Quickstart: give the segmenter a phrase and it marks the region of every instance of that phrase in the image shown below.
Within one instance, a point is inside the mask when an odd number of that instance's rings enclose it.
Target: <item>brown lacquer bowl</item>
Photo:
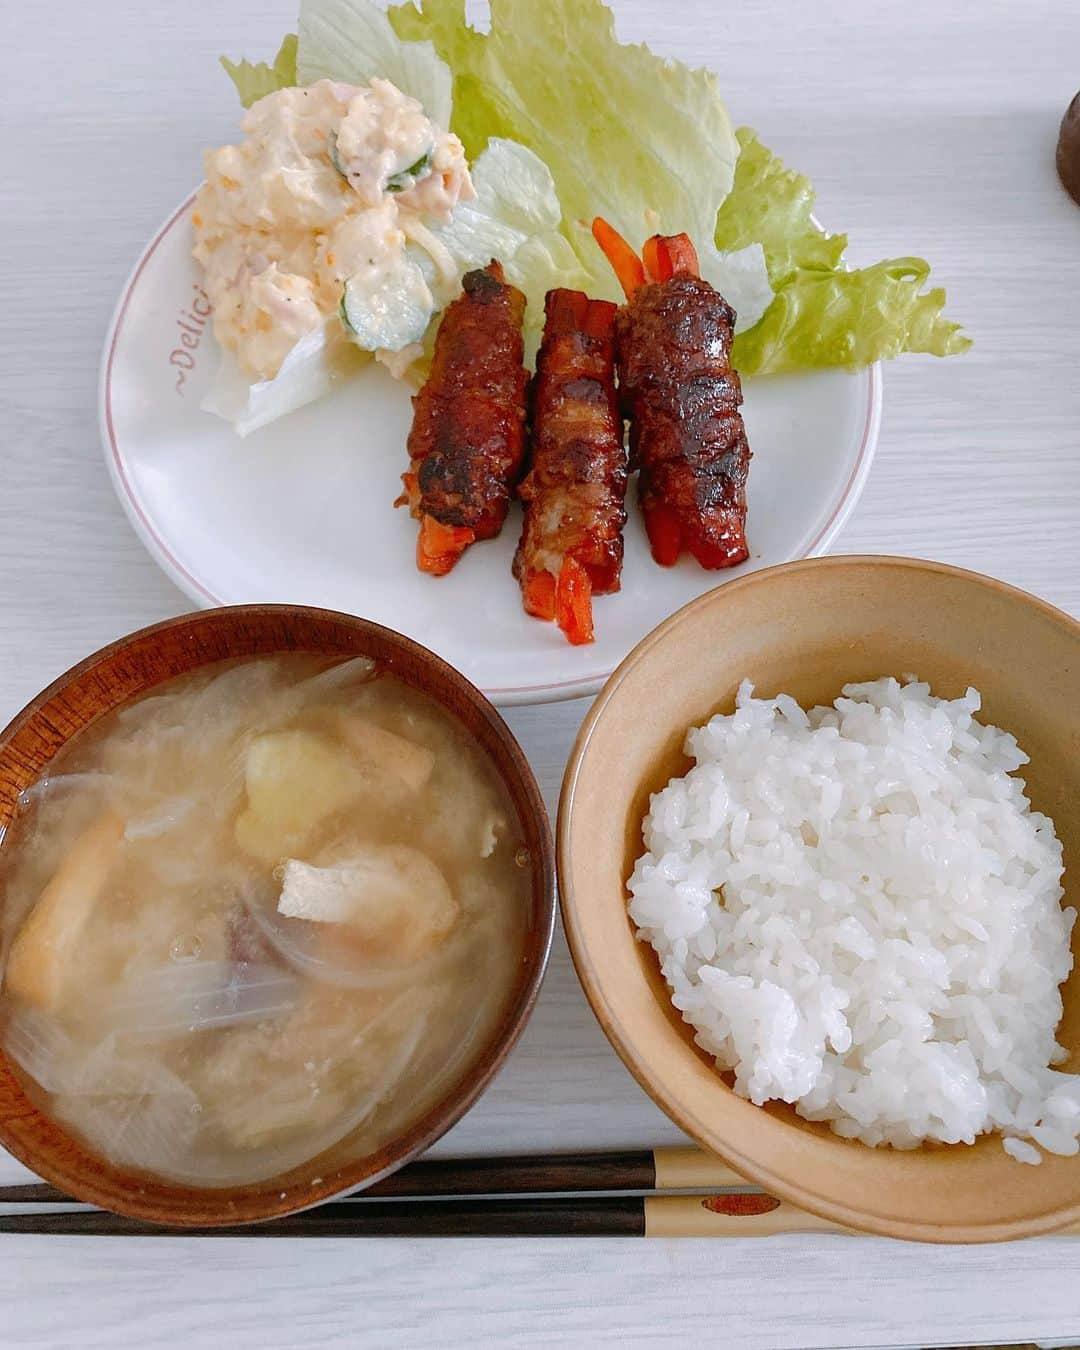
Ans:
[[[846,682],[915,673],[941,695],[957,698],[972,684],[984,695],[981,717],[1013,732],[1032,759],[1022,770],[1034,808],[1052,815],[1065,850],[1067,903],[1077,904],[1080,863],[1080,624],[1045,603],[986,577],[931,563],[880,557],[833,557],[793,563],[726,584],[687,606],[646,638],[609,679],[582,728],[564,780],[558,830],[561,906],[576,969],[599,1021],[624,1062],[661,1107],[696,1140],[769,1191],[843,1225],[908,1239],[967,1242],[1017,1238],[1080,1223],[1080,1157],[1045,1157],[1037,1168],[1011,1160],[996,1137],[983,1136],[975,1146],[930,1147],[907,1153],[846,1141],[781,1104],[762,1109],[734,1094],[672,1006],[652,948],[637,942],[627,914],[626,882],[642,849],[641,826],[651,794],[691,766],[681,751],[686,730],[717,712],[731,713],[739,681],[750,677],[760,697],[788,691],[806,704],[832,702]],[[1057,1037],[1072,1053],[1065,1071],[1080,1072],[1080,970],[1075,967],[1064,991],[1065,1013]],[[1080,924],[1073,935],[1074,957],[1080,950]]]
[[[467,1071],[449,1092],[406,1132],[367,1157],[349,1158],[348,1140],[290,1173],[244,1187],[201,1189],[126,1170],[95,1156],[34,1106],[0,1050],[0,1144],[35,1172],[80,1200],[153,1223],[182,1226],[221,1226],[259,1221],[286,1214],[380,1180],[430,1146],[472,1106],[499,1069],[522,1030],[534,1004],[549,953],[554,921],[554,850],[543,798],[524,754],[498,712],[468,680],[428,650],[385,627],[343,614],[298,606],[252,605],[213,610],[171,620],[135,633],[88,658],[60,678],[17,715],[0,736],[0,827],[11,821],[19,794],[36,780],[66,741],[126,700],[182,673],[222,659],[295,651],[371,658],[448,709],[492,760],[516,808],[532,863],[531,913],[517,982],[502,1021]]]

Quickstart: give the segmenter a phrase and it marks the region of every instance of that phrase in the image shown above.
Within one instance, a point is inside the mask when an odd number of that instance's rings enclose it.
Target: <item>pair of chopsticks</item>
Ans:
[[[0,1234],[249,1236],[254,1237],[501,1237],[524,1236],[666,1237],[748,1237],[801,1232],[846,1233],[850,1231],[755,1189],[717,1158],[691,1147],[645,1151],[423,1160],[404,1167],[380,1183],[350,1197],[257,1225],[209,1229],[163,1228],[88,1207],[71,1211],[72,1198],[46,1184],[0,1186],[0,1204],[22,1206],[24,1212],[0,1214]]]

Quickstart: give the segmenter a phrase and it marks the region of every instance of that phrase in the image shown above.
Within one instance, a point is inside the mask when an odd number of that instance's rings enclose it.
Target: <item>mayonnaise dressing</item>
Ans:
[[[344,322],[348,336],[398,370],[434,312],[435,301],[420,269],[405,251],[409,239],[427,234],[423,221],[448,222],[457,203],[475,197],[461,141],[432,123],[420,104],[383,79],[373,79],[366,89],[322,79],[311,87],[282,89],[256,102],[241,121],[246,140],[206,153],[206,178],[194,207],[195,257],[203,266],[218,342],[233,352],[246,375],[270,380],[298,340],[327,322]]]

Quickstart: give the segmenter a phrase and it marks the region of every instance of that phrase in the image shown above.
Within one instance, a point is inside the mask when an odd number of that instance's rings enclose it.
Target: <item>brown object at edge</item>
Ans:
[[[642,850],[641,825],[651,793],[691,766],[681,750],[686,731],[717,712],[731,712],[740,680],[750,677],[762,697],[788,691],[805,703],[831,702],[846,682],[914,672],[942,696],[959,697],[971,683],[984,695],[981,718],[1013,731],[1032,760],[1022,771],[1034,808],[1052,816],[1064,847],[1066,900],[1075,905],[1080,864],[1080,624],[1048,604],[995,580],[940,564],[900,558],[839,556],[787,564],[732,581],[694,601],[650,634],[608,680],[582,725],[564,777],[558,824],[559,889],[565,930],[579,977],[605,1034],[642,1087],[692,1138],[771,1194],[843,1226],[911,1240],[964,1243],[1003,1240],[1049,1233],[1080,1223],[1080,1159],[1045,1155],[1037,1168],[1018,1163],[1005,1154],[998,1136],[982,1136],[975,1145],[896,1151],[846,1141],[779,1102],[762,1109],[735,1095],[673,1007],[653,950],[636,940],[627,912],[626,880]],[[1074,970],[1063,990],[1065,1008],[1057,1038],[1072,1053],[1064,1071],[1080,1069],[1080,930],[1073,930]]]
[[[139,1220],[181,1227],[236,1225],[280,1217],[378,1181],[423,1152],[475,1103],[517,1040],[535,1002],[550,947],[554,922],[554,851],[543,797],[524,755],[499,713],[466,678],[421,645],[373,622],[331,611],[288,605],[249,605],[215,609],[166,621],[119,640],[70,669],[23,709],[0,735],[0,828],[11,822],[18,795],[36,780],[63,744],[95,720],[136,695],[179,674],[218,660],[291,651],[372,657],[396,677],[426,692],[450,711],[493,761],[514,803],[531,860],[532,908],[516,990],[489,1044],[467,1073],[410,1129],[366,1158],[348,1158],[347,1141],[287,1174],[246,1186],[201,1189],[116,1166],[92,1153],[33,1105],[0,1047],[0,1145],[49,1182],[81,1200]]]
[[[1071,197],[1080,205],[1080,91],[1071,101],[1062,119],[1056,151],[1056,166],[1061,182]]]

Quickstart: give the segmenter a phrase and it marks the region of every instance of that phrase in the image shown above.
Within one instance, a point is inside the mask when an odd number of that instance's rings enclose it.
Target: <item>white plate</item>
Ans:
[[[301,603],[346,611],[389,625],[434,649],[501,704],[540,702],[592,693],[648,630],[697,595],[744,572],[825,551],[857,500],[870,466],[880,421],[881,377],[878,366],[859,374],[831,371],[747,381],[745,415],[754,456],[749,483],[750,561],[727,572],[705,572],[689,560],[664,570],[650,559],[639,513],[631,506],[621,593],[595,601],[596,643],[574,649],[555,627],[525,616],[509,567],[521,524],[516,506],[500,539],[472,548],[446,579],[424,577],[414,566],[416,526],[404,510],[394,510],[410,417],[409,390],[375,367],[324,399],[240,440],[227,424],[199,408],[217,362],[217,344],[192,312],[200,271],[190,256],[190,197],[161,228],[132,272],[109,329],[102,362],[100,406],[103,442],[114,485],[131,522],[154,558],[181,589],[202,606],[260,601]]]

